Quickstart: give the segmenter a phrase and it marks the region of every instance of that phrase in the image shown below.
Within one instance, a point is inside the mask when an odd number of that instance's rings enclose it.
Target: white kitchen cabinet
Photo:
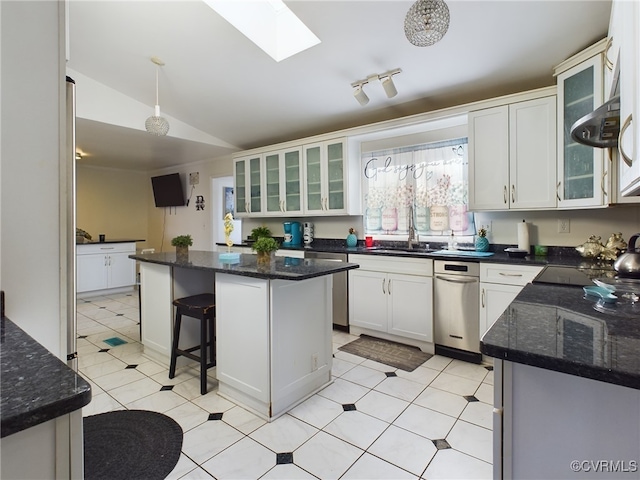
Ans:
[[[480,263],[480,326],[479,331],[481,339],[484,334],[503,313],[526,284],[530,282],[536,277],[543,267],[492,263]]]
[[[559,208],[575,208],[606,205],[609,201],[609,191],[608,166],[604,164],[604,150],[575,142],[570,136],[571,128],[576,121],[594,110],[604,102],[604,65],[607,40],[603,40],[566,60],[555,68],[558,88],[558,176],[557,192]]]
[[[77,245],[77,293],[92,292],[103,290],[135,286],[135,261],[127,257],[136,253],[134,241],[124,243],[86,244]]]
[[[279,216],[283,214],[302,214],[302,147],[292,147],[291,148],[270,152],[264,154],[264,183],[263,194],[265,198],[264,207],[264,215],[269,216]]]
[[[263,158],[262,154],[247,156],[234,159],[234,185],[235,207],[235,217],[239,218],[259,215],[264,211],[264,207],[262,191],[263,181]]]
[[[415,345],[426,351],[433,349],[433,260],[412,259],[393,257],[375,257],[368,255],[349,255],[349,262],[360,263],[360,268],[349,272],[349,319],[351,333],[357,334],[364,333],[378,337]]]
[[[303,145],[303,158],[305,183],[304,210],[306,214],[321,215],[330,215],[347,213],[347,188],[348,184],[346,158],[347,149],[346,138],[338,139]]]
[[[469,133],[469,209],[475,211],[489,211],[494,210],[552,208],[556,206],[555,180],[556,176],[556,97],[552,95],[471,112],[468,117]]]

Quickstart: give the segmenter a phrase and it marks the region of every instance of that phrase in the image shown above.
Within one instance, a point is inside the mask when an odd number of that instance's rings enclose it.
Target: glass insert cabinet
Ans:
[[[345,162],[346,142],[345,138],[337,140],[305,145],[303,150],[305,181],[304,209],[307,214],[324,215],[346,212],[346,202],[345,187],[346,183],[345,172]]]
[[[259,213],[263,211],[262,193],[262,182],[263,172],[261,155],[246,157],[240,159],[236,159],[234,164],[235,176],[235,186],[234,191],[236,203],[236,216],[241,216],[252,213]]]

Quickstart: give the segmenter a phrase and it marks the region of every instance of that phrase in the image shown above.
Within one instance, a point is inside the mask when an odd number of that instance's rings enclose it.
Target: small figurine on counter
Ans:
[[[577,247],[576,246],[576,250],[581,253],[582,256],[588,258],[597,258],[601,254],[604,249],[604,247],[601,242],[601,236],[591,235],[587,241],[583,244]]]
[[[224,218],[225,243],[228,247],[228,253],[230,253],[233,242],[230,236],[234,229],[233,221],[233,217],[231,213],[227,213]]]
[[[600,257],[605,260],[616,260],[621,253],[627,249],[627,244],[623,238],[621,232],[611,234],[608,240],[604,247]]]

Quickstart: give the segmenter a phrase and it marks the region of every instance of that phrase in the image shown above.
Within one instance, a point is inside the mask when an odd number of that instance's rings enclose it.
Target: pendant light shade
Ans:
[[[450,17],[448,7],[443,0],[418,0],[412,6],[406,15],[404,24],[405,34],[410,43],[417,46],[423,47],[432,45],[439,41],[446,33],[448,29]]]
[[[151,57],[151,61],[156,65],[156,102],[154,115],[147,118],[145,122],[145,127],[148,133],[159,136],[166,136],[169,130],[169,122],[164,118],[160,116],[160,112],[158,88],[158,73],[159,67],[164,65],[163,61],[156,57]]]

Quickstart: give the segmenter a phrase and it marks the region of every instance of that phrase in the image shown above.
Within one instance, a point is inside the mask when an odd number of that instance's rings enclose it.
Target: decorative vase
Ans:
[[[189,250],[188,246],[176,246],[176,257],[177,261],[188,261],[189,254]]]
[[[270,252],[257,252],[257,263],[262,265],[266,265],[270,263],[271,256]]]
[[[475,250],[479,252],[485,252],[489,250],[489,242],[487,238],[486,237],[476,236],[475,241]]]
[[[356,247],[357,245],[357,237],[355,234],[351,233],[352,234],[348,234],[346,238],[346,243],[347,247]]]

